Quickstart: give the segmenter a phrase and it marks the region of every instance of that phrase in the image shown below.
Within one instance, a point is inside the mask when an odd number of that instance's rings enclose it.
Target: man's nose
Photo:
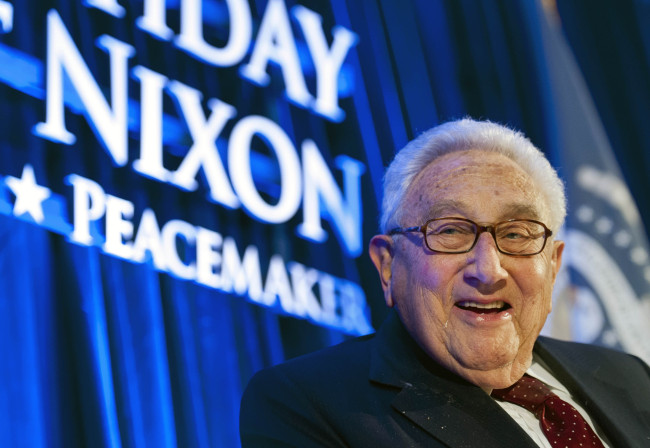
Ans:
[[[483,232],[480,236],[474,248],[468,254],[468,265],[464,272],[467,279],[473,279],[485,285],[493,285],[506,278],[508,274],[501,264],[501,260],[504,255],[498,251],[495,240],[489,232]]]

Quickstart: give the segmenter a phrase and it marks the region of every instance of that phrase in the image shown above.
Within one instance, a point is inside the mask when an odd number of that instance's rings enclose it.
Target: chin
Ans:
[[[503,368],[513,364],[521,352],[521,348],[518,343],[518,338],[506,337],[474,338],[470,343],[461,345],[455,347],[452,345],[449,350],[453,357],[463,366],[470,369],[483,370],[490,370]]]
[[[484,390],[499,389],[505,388],[510,386],[520,378],[525,372],[527,367],[515,363],[511,363],[507,365],[493,365],[485,364],[471,368],[462,368],[455,373]]]
[[[510,356],[501,354],[501,355],[493,357],[486,356],[476,357],[472,357],[464,359],[463,358],[459,359],[459,362],[463,368],[470,370],[481,372],[499,371],[505,369],[510,369],[515,360],[515,356]]]
[[[530,357],[524,359],[520,357],[521,352],[515,347],[496,347],[475,346],[473,350],[469,353],[451,354],[456,361],[461,369],[468,371],[473,371],[487,374],[493,371],[495,374],[504,373],[508,373],[517,368],[523,365],[528,366]]]

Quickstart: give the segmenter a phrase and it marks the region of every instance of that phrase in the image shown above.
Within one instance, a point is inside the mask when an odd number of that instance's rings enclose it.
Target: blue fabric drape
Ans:
[[[592,2],[557,1],[564,32],[579,64],[594,101],[615,155],[623,170],[623,174],[631,191],[637,199],[646,230],[650,229],[650,204],[645,198],[650,188],[650,181],[647,174],[650,169],[650,129],[646,124],[650,111],[650,34],[648,24],[650,20],[650,3],[640,0],[624,0],[615,4],[606,1],[599,0]]]
[[[439,122],[468,115],[505,123],[520,129],[551,156],[561,150],[542,37],[543,13],[536,2],[469,0],[285,1],[288,8],[299,3],[322,14],[326,31],[336,24],[354,31],[360,40],[347,59],[343,75],[350,84],[339,100],[348,117],[341,123],[328,122],[290,104],[280,95],[268,98],[264,89],[242,81],[235,68],[215,69],[167,48],[132,25],[143,9],[143,0],[119,0],[127,15],[118,21],[80,1],[13,1],[14,31],[0,36],[0,60],[10,62],[18,51],[29,63],[19,77],[0,65],[0,177],[19,177],[26,162],[32,165],[38,181],[69,202],[71,192],[60,180],[72,172],[97,181],[108,193],[134,201],[137,209],[153,208],[161,221],[181,218],[234,238],[241,248],[254,244],[265,261],[274,253],[357,283],[364,289],[376,327],[386,314],[381,291],[365,251],[358,259],[344,256],[334,237],[319,245],[295,239],[296,221],[274,227],[252,220],[242,212],[208,204],[202,192],[187,192],[134,175],[131,167],[113,167],[82,115],[67,112],[67,125],[78,141],[70,148],[35,137],[31,128],[44,118],[45,15],[52,7],[58,11],[99,83],[109,91],[107,57],[95,47],[96,36],[106,33],[135,47],[137,53],[133,65],[140,64],[202,90],[205,98],[219,98],[237,107],[239,115],[260,114],[279,122],[295,143],[312,137],[331,167],[335,156],[345,154],[363,162],[367,170],[362,179],[364,245],[376,229],[382,171],[397,149],[419,133]],[[0,447],[237,447],[239,400],[249,378],[261,368],[346,339],[350,336],[260,307],[239,296],[225,294],[157,272],[150,263],[136,264],[109,257],[97,247],[82,247],[26,217],[12,216],[13,194],[0,181],[0,385]],[[642,120],[646,96],[627,86],[630,75],[642,86],[644,73],[612,75],[614,69],[632,65],[631,59],[647,61],[646,3],[629,1],[617,13],[623,24],[598,17],[592,2],[559,2],[565,27],[577,52],[616,151],[650,145]],[[623,158],[628,169],[638,163],[640,172],[628,174],[635,192],[645,191],[647,156],[630,152]],[[224,1],[204,0],[208,38],[217,40],[213,25],[226,23]],[[169,124],[185,136],[166,145],[166,162],[177,165],[187,151],[188,137],[181,120]],[[587,32],[608,23],[620,30],[598,36],[598,48],[609,51],[598,60],[588,50],[596,38]],[[610,72],[603,72],[607,59],[627,45],[625,38],[636,40]],[[249,1],[257,30],[268,1]],[[179,2],[167,1],[170,26],[178,28]],[[138,127],[131,128],[130,148],[138,148]],[[634,17],[637,34],[622,33]],[[138,104],[138,85],[131,85],[132,101]],[[283,90],[276,77],[268,89]],[[623,127],[621,116],[637,116]]]

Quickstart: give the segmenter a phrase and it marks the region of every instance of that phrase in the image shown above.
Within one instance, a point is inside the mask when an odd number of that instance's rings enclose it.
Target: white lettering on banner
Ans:
[[[307,88],[300,63],[298,52],[291,28],[287,10],[283,0],[269,0],[261,23],[257,39],[253,48],[250,62],[242,67],[240,72],[243,77],[263,86],[268,85],[270,78],[266,71],[269,62],[273,62],[280,66],[283,76],[287,95],[292,101],[301,106],[306,107],[310,105],[312,98]]]
[[[103,189],[95,182],[73,173],[66,178],[66,183],[73,185],[74,196],[73,231],[70,236],[71,240],[77,243],[88,246],[93,244],[93,238],[90,232],[90,223],[99,219],[104,215],[106,203]]]
[[[104,250],[110,254],[121,258],[128,259],[132,258],[132,245],[129,241],[133,235],[134,227],[131,220],[134,214],[134,206],[132,202],[110,195],[105,195],[106,223],[106,240],[104,246]]]
[[[217,150],[216,141],[228,120],[236,115],[236,109],[226,103],[216,99],[211,99],[208,103],[211,112],[209,118],[205,118],[201,104],[201,93],[179,82],[171,82],[169,88],[184,117],[194,143],[176,172],[172,174],[171,183],[184,189],[192,191],[196,189],[198,185],[195,179],[200,167],[204,170],[210,189],[210,198],[216,202],[231,208],[237,207],[239,203],[228,182],[225,171]]]
[[[314,288],[317,284],[319,279],[319,272],[314,269],[306,267],[296,262],[288,264],[295,295],[294,312],[297,315],[315,320],[326,322],[334,321],[335,317],[333,314],[335,310],[327,306],[327,300],[320,304],[315,294]],[[329,294],[328,298],[334,294]]]
[[[238,111],[234,107],[216,98],[207,99],[209,114],[205,114],[200,91],[142,66],[135,66],[132,71],[134,78],[140,82],[141,141],[139,158],[133,161],[134,172],[191,192],[199,188],[198,173],[203,172],[209,200],[231,209],[242,206],[253,217],[263,222],[276,224],[286,222],[294,216],[302,201],[304,222],[298,228],[299,237],[318,242],[325,241],[327,235],[321,224],[322,217],[328,220],[346,253],[356,257],[362,252],[360,178],[364,165],[347,157],[337,158],[336,163],[343,173],[344,195],[340,190],[330,170],[313,141],[305,140],[302,145],[302,165],[293,142],[282,127],[267,118],[255,115],[244,117],[234,124],[227,144],[229,179],[217,147],[217,142],[228,122],[236,117]],[[34,126],[34,132],[41,137],[66,144],[73,144],[77,138],[65,127],[64,96],[64,73],[68,76],[81,104],[86,119],[114,163],[123,167],[128,161],[127,103],[128,99],[128,59],[134,52],[132,47],[109,36],[100,36],[97,44],[108,51],[110,57],[111,101],[109,105],[56,11],[48,12],[48,42],[46,120]],[[333,108],[338,102],[331,99],[337,83],[328,78],[337,72],[353,40],[352,36],[338,29],[330,51],[326,47],[326,41],[312,30],[307,32],[309,45],[315,56],[319,81],[320,108]],[[174,100],[179,114],[184,120],[193,143],[177,169],[173,172],[164,166],[163,147],[163,96],[166,92]],[[280,172],[277,202],[271,204],[261,196],[256,187],[251,164],[251,143],[254,137],[261,138],[273,154]],[[248,66],[263,69],[276,52],[296,47],[289,28],[275,29],[276,24],[262,25],[268,27],[269,38],[273,41],[279,32],[287,48],[260,50],[265,56]],[[321,34],[320,16],[304,8],[297,8],[298,22],[311,27],[317,24]],[[267,8],[266,15],[289,20],[282,0],[274,0]],[[300,69],[293,61],[285,69],[297,77]],[[149,2],[150,13],[160,15],[159,4]],[[108,245],[118,251],[128,250],[117,245],[118,240],[116,236]],[[78,234],[72,239],[81,243],[89,238],[87,234]],[[79,226],[78,232],[87,232]]]
[[[338,105],[338,77],[344,61],[349,51],[358,40],[355,34],[343,27],[338,26],[333,28],[333,42],[331,48],[327,48],[327,41],[322,29],[322,17],[316,13],[302,6],[298,5],[292,9],[293,14],[300,23],[316,69],[317,81],[317,91],[316,100],[312,106],[315,111],[323,116],[331,118],[336,121],[342,121],[345,115],[342,109]]]
[[[294,300],[292,291],[284,261],[279,255],[273,255],[270,260],[262,300],[267,306],[273,306],[278,298],[281,308],[286,312],[290,314],[294,314],[294,308],[293,304]]]
[[[136,19],[136,26],[152,35],[152,36],[161,40],[170,40],[173,36],[173,30],[166,25],[166,13],[165,4],[166,0],[144,0],[144,7],[143,16]]]
[[[229,170],[234,187],[243,205],[252,215],[265,222],[272,223],[282,223],[291,218],[296,212],[300,204],[301,194],[300,163],[295,149],[291,141],[282,128],[272,121],[260,116],[248,116],[237,123],[231,134],[228,153]],[[280,170],[281,189],[280,196],[276,205],[270,205],[258,194],[252,175],[250,157],[252,139],[255,134],[262,137],[275,154]]]
[[[277,253],[271,256],[263,279],[258,250],[254,245],[247,246],[242,257],[234,239],[181,220],[170,220],[160,228],[154,212],[147,208],[143,212],[134,235],[134,206],[132,202],[105,193],[98,183],[77,175],[70,175],[67,179],[73,189],[75,226],[70,239],[85,246],[96,244],[101,235],[92,235],[90,230],[103,218],[105,239],[102,250],[109,255],[139,263],[146,262],[148,253],[155,269],[225,292],[248,296],[251,301],[280,310],[285,313],[354,334],[365,334],[371,331],[365,296],[359,285],[293,262],[286,263]]]
[[[332,44],[329,48],[322,24],[322,16],[300,4],[292,9],[292,15],[296,18],[306,42],[309,56],[316,72],[316,98],[309,92],[286,5],[284,0],[269,0],[262,15],[258,33],[252,46],[253,32],[251,11],[247,0],[226,0],[229,17],[229,33],[227,42],[224,47],[216,47],[207,43],[203,36],[203,10],[201,0],[180,0],[180,33],[174,41],[177,47],[200,60],[219,67],[227,67],[239,64],[245,58],[248,47],[252,47],[250,61],[239,70],[242,77],[258,85],[267,86],[271,79],[267,71],[270,62],[280,67],[287,97],[298,106],[311,109],[315,112],[333,121],[340,122],[346,116],[338,104],[338,78],[344,61],[352,47],[359,41],[357,35],[344,27],[336,26],[332,29]],[[145,0],[143,16],[136,20],[136,25],[157,39],[171,40],[175,33],[167,26],[164,0]],[[112,7],[119,6],[108,0],[92,5],[112,14]]]
[[[165,263],[165,255],[162,243],[162,238],[160,232],[160,228],[155,214],[152,209],[147,208],[142,213],[136,237],[133,244],[133,251],[131,259],[135,262],[142,263],[146,260],[147,253],[149,253],[156,269],[163,271],[167,270]]]
[[[34,132],[41,137],[69,145],[75,143],[76,137],[66,129],[64,118],[63,85],[64,72],[66,73],[81,101],[88,121],[117,166],[124,166],[127,162],[127,81],[127,59],[135,53],[133,47],[106,35],[100,37],[97,43],[99,47],[108,51],[110,55],[110,71],[112,87],[111,103],[113,108],[109,107],[100,89],[56,11],[52,10],[48,14],[47,75],[46,121],[35,126]]]
[[[318,242],[324,241],[328,236],[321,226],[321,205],[325,208],[324,216],[331,222],[340,239],[346,242],[346,246],[350,254],[357,256],[361,254],[362,246],[360,226],[362,222],[360,196],[360,177],[365,169],[362,163],[345,156],[339,156],[336,160],[338,167],[344,172],[344,179],[345,199],[341,194],[320,152],[312,140],[304,140],[302,147],[304,194],[303,209],[303,223],[298,226],[297,233],[305,238]]]
[[[171,220],[164,225],[161,231],[162,244],[169,271],[178,277],[183,279],[192,280],[196,278],[196,273],[195,264],[191,261],[182,260],[177,249],[177,243],[179,239],[184,241],[189,247],[194,245],[196,238],[196,229],[187,222],[180,220]]]
[[[221,271],[222,256],[220,250],[223,244],[223,238],[219,233],[199,227],[197,230],[196,244],[197,250],[196,258],[197,272],[197,282],[206,286],[216,288],[220,286],[220,276],[216,273]]]
[[[93,7],[102,10],[107,13],[115,17],[120,18],[124,17],[125,13],[125,9],[114,0],[84,0],[83,4],[89,7]]]
[[[252,37],[252,21],[251,12],[247,0],[225,0],[230,17],[229,37],[226,45],[222,48],[217,48],[206,43],[203,37],[202,10],[201,0],[181,0],[181,31],[175,42],[178,47],[206,62],[218,66],[229,66],[237,64],[242,60],[246,53]]]
[[[170,81],[163,75],[141,66],[133,68],[134,77],[140,81],[142,101],[140,158],[133,161],[133,169],[140,174],[192,192],[198,188],[197,178],[199,170],[203,171],[209,192],[208,199],[229,208],[243,207],[252,216],[264,222],[276,224],[288,221],[294,216],[302,200],[304,222],[299,226],[298,235],[320,243],[327,238],[321,223],[322,216],[329,221],[347,254],[357,257],[361,252],[361,203],[360,178],[364,165],[347,157],[339,158],[337,164],[342,171],[345,195],[341,193],[328,167],[313,141],[306,139],[302,146],[302,168],[295,148],[286,132],[274,122],[261,116],[245,116],[234,125],[228,144],[229,180],[215,143],[229,120],[237,116],[237,110],[232,106],[215,98],[208,99],[209,116],[204,115],[201,92],[178,81]],[[67,73],[79,97],[88,122],[116,165],[123,166],[128,162],[127,117],[127,60],[134,51],[131,47],[108,36],[100,36],[99,43],[109,51],[111,64],[111,109],[57,13],[51,10],[48,14],[48,59],[46,121],[35,126],[34,132],[41,137],[71,145],[77,139],[65,127],[63,88],[63,73]],[[162,123],[163,91],[169,92],[186,124],[193,142],[177,171],[169,171],[163,164]],[[262,138],[275,156],[280,172],[279,197],[274,205],[265,201],[256,189],[250,161],[251,143],[254,136]]]
[[[248,294],[249,298],[257,303],[261,303],[262,291],[262,281],[258,250],[255,246],[248,246],[245,251],[243,258],[239,259],[239,253],[235,241],[231,238],[226,238],[223,245],[222,262],[220,280],[221,284],[220,289],[226,292],[233,292],[240,295]]]
[[[169,181],[170,173],[163,167],[163,90],[168,81],[168,77],[141,66],[136,66],[132,72],[134,77],[140,81],[141,88],[140,153],[140,158],[133,161],[133,169],[143,175],[164,182]]]
[[[202,191],[210,202],[229,209],[241,209],[262,223],[279,224],[296,219],[298,237],[321,244],[333,232],[346,256],[355,257],[362,253],[361,179],[365,165],[344,155],[326,160],[315,141],[305,136],[299,142],[279,123],[258,114],[239,115],[236,107],[142,65],[129,66],[136,48],[109,35],[102,35],[94,42],[110,71],[102,77],[93,72],[58,12],[54,9],[47,11],[45,90],[45,118],[33,127],[34,135],[64,145],[74,145],[77,127],[68,113],[82,114],[113,167],[130,167],[137,175],[187,191]],[[64,181],[72,187],[73,223],[64,214],[66,198],[44,195],[29,214],[16,204],[12,210],[20,220],[28,215],[39,225],[63,234],[74,244],[100,247],[105,254],[136,263],[149,263],[157,270],[214,289],[247,297],[250,301],[350,333],[364,334],[371,331],[364,294],[358,285],[271,253],[264,261],[254,244],[240,249],[233,238],[176,218],[160,223],[153,209],[144,206],[140,211],[132,201],[106,193],[100,183],[72,173]],[[249,0],[178,0],[173,6],[165,0],[142,0],[142,14],[135,23],[144,33],[212,67],[235,67],[241,82],[267,86],[276,75],[284,89],[285,99],[330,121],[341,122],[346,114],[339,104],[339,79],[347,57],[358,37],[345,27],[333,26],[328,39],[321,15],[299,4],[288,10],[285,0],[267,0],[258,22],[254,21]],[[119,0],[82,0],[83,5],[121,19],[127,12]],[[167,7],[178,11],[178,30],[167,25]],[[13,19],[4,8],[0,16],[3,32],[10,32]],[[219,7],[219,22],[206,16],[208,7]],[[134,80],[138,85],[133,100],[128,89]],[[219,42],[209,39],[216,35],[224,37]],[[218,33],[208,27],[224,26]],[[107,79],[104,86],[97,79]],[[278,91],[271,96],[278,101]]]

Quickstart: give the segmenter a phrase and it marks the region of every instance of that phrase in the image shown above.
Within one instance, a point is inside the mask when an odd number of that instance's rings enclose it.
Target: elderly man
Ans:
[[[553,284],[561,264],[564,243],[555,238],[567,212],[562,182],[543,155],[522,135],[497,124],[466,119],[436,127],[414,140],[399,152],[385,174],[380,235],[373,236],[368,252],[378,271],[387,305],[395,310],[376,333],[262,371],[252,379],[242,401],[241,434],[243,447],[293,446],[298,447],[558,447],[650,447],[650,375],[648,367],[635,357],[603,348],[538,337],[551,308]]]

